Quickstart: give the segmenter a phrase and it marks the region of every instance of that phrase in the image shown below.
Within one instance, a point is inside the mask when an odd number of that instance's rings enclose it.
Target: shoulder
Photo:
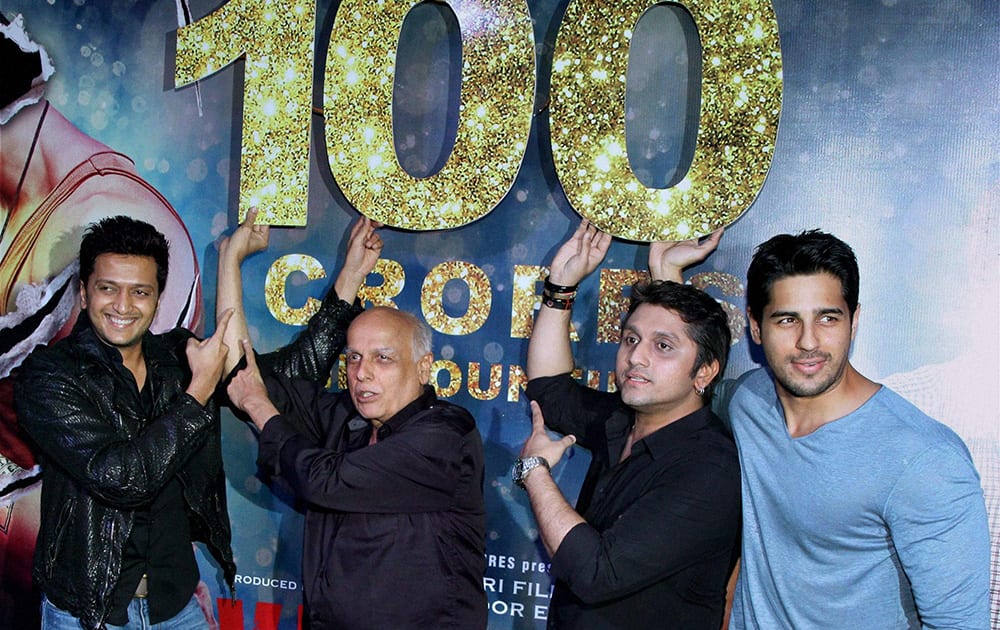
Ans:
[[[734,407],[757,407],[761,405],[768,407],[774,406],[777,399],[771,375],[766,368],[756,368],[746,372],[737,378],[726,379],[717,385],[713,393],[712,402],[712,409],[723,421],[728,426],[733,426],[733,416],[740,413],[733,413]]]
[[[887,442],[903,453],[913,456],[926,452],[949,452],[971,463],[971,457],[964,442],[952,429],[927,415],[907,400],[888,387],[882,386],[880,390],[855,413],[865,416],[865,425],[868,430],[886,438]]]
[[[476,421],[469,411],[462,407],[446,401],[437,400],[423,412],[428,422],[450,429],[461,435],[468,433],[476,429]]]

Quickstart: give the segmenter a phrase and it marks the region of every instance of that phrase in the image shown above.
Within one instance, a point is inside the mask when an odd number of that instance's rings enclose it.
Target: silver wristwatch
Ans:
[[[546,470],[550,470],[550,465],[543,457],[537,456],[533,456],[516,460],[513,466],[511,475],[514,483],[524,489],[524,481],[528,473],[535,468],[540,466],[544,466]]]

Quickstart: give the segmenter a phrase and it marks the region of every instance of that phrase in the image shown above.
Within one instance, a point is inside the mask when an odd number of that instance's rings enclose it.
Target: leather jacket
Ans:
[[[133,376],[122,364],[120,352],[99,339],[84,314],[68,338],[33,353],[19,370],[14,391],[19,422],[40,451],[43,472],[40,524],[33,567],[34,583],[55,605],[79,618],[86,629],[102,628],[112,607],[111,597],[120,572],[122,552],[133,526],[133,509],[147,504],[174,474],[181,480],[193,539],[203,542],[221,567],[231,591],[235,577],[222,459],[218,400],[213,399],[204,407],[184,391],[191,377],[184,351],[191,332],[180,328],[159,335],[147,333],[142,340],[148,380],[154,397],[154,417],[141,418],[139,395]],[[337,300],[332,290],[305,332],[291,345],[261,359],[278,372],[316,378],[329,373],[336,356],[329,346],[342,347],[346,324],[360,309]]]

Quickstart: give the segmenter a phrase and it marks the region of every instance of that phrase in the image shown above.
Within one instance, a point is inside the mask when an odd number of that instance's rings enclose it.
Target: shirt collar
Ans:
[[[633,445],[633,451],[642,444],[654,458],[660,457],[697,432],[705,428],[710,423],[712,416],[711,408],[707,405],[655,431]]]

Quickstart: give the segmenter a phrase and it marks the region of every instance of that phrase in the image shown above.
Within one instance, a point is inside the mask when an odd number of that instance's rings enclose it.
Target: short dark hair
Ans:
[[[153,258],[157,267],[157,277],[158,289],[161,294],[167,282],[169,259],[169,244],[165,236],[150,224],[121,215],[105,218],[88,226],[81,241],[79,257],[80,267],[80,282],[85,286],[93,270],[97,257],[105,253],[124,255],[144,256]]]
[[[640,305],[647,304],[660,306],[676,313],[685,324],[685,331],[698,348],[694,366],[691,372],[692,378],[703,365],[718,361],[719,371],[702,396],[709,397],[714,383],[721,378],[726,368],[731,340],[731,334],[726,313],[718,302],[705,292],[692,286],[669,281],[637,282],[632,288],[626,322]]]
[[[759,322],[762,318],[764,309],[771,299],[771,289],[774,283],[786,277],[824,273],[830,274],[840,281],[842,295],[848,306],[849,314],[852,318],[858,305],[859,285],[859,270],[853,250],[845,242],[830,234],[817,230],[808,230],[797,235],[781,234],[773,237],[758,246],[748,269],[746,294],[748,307],[752,316]]]

